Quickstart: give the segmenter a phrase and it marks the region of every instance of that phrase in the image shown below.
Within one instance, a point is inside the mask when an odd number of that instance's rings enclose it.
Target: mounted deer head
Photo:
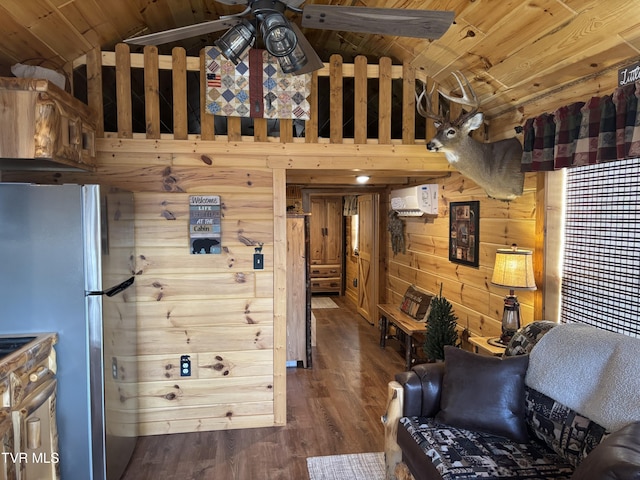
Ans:
[[[435,137],[426,144],[428,151],[443,152],[450,164],[485,190],[489,197],[507,201],[512,200],[523,193],[524,175],[521,170],[522,147],[518,139],[512,138],[490,143],[481,143],[470,137],[470,132],[480,127],[483,122],[483,114],[478,112],[480,105],[477,96],[466,77],[460,72],[452,72],[462,92],[462,97],[453,97],[438,91],[442,96],[452,102],[471,107],[469,112],[462,112],[455,121],[447,120],[442,116],[433,112],[431,105],[433,89],[427,94],[424,82],[419,96],[416,92],[417,110],[422,117],[432,119],[437,130]]]

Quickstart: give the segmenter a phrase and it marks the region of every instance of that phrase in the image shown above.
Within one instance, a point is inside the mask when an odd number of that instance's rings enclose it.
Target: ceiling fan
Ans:
[[[322,61],[296,24],[288,20],[283,13],[288,10],[302,15],[301,27],[356,32],[433,39],[441,38],[454,20],[454,11],[417,10],[326,5],[309,5],[299,8],[305,0],[216,0],[227,5],[246,5],[245,10],[237,14],[225,16],[215,20],[150,34],[129,38],[126,43],[142,45],[156,45],[229,29],[215,43],[225,57],[237,64],[256,40],[256,33],[259,28],[266,50],[277,58],[284,73],[299,74],[308,73],[323,67]]]

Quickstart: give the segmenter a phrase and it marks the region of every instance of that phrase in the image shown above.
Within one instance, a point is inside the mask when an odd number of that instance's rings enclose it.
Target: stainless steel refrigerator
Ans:
[[[62,480],[114,480],[120,478],[131,456],[137,438],[136,369],[136,319],[135,312],[133,195],[129,192],[108,190],[97,185],[44,185],[0,183],[0,333],[56,332],[60,336],[56,348],[58,369],[57,424],[59,436],[59,462]]]

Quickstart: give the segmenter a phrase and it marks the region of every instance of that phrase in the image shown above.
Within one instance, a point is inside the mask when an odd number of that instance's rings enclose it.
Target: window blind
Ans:
[[[568,169],[566,179],[566,201],[561,310],[561,323],[585,323],[607,330],[640,338],[640,159],[632,159]]]

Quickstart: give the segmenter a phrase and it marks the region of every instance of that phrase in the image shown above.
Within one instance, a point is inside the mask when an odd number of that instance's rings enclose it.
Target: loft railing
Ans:
[[[296,125],[293,120],[242,119],[238,117],[217,117],[205,112],[204,50],[196,57],[188,57],[182,47],[173,48],[171,55],[159,55],[157,47],[147,45],[141,53],[131,53],[128,44],[117,44],[114,52],[92,51],[74,63],[74,71],[86,69],[85,75],[74,75],[74,92],[85,88],[78,83],[86,80],[86,101],[96,113],[99,121],[97,128],[98,135],[122,138],[144,137],[148,139],[168,138],[183,140],[195,135],[204,140],[268,142],[349,143],[409,144],[422,143],[430,133],[423,119],[415,114],[415,68],[408,64],[396,67],[388,57],[380,57],[378,64],[369,64],[364,56],[357,56],[353,64],[343,63],[341,55],[333,55],[323,68],[313,73],[309,101],[311,105],[310,119]]]

